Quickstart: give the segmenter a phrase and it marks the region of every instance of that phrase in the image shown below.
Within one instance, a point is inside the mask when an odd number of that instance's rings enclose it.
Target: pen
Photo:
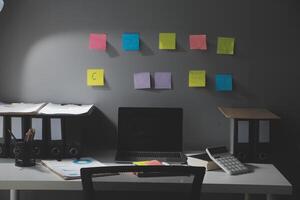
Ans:
[[[35,133],[35,129],[31,129],[31,133],[32,133],[30,138],[29,141],[33,141],[34,139]]]
[[[29,142],[33,141],[33,140],[35,133],[35,129],[30,128],[26,133],[25,136],[24,140],[26,143]]]
[[[30,128],[26,133],[24,139],[25,144],[27,141],[28,143],[30,132]]]
[[[9,133],[12,137],[15,144],[17,141],[17,140],[13,133],[8,129],[7,129]]]

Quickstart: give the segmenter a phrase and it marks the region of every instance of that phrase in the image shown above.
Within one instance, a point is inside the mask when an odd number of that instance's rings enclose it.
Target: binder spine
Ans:
[[[255,126],[254,124],[255,129],[254,134],[255,137],[254,142],[254,150],[253,152],[254,158],[253,162],[260,163],[271,163],[272,161],[272,146],[271,146],[273,131],[276,131],[272,128],[274,127],[275,128],[274,124],[275,120],[255,120]]]
[[[233,123],[231,124],[233,133],[230,134],[234,135],[233,140],[233,155],[238,158],[241,162],[252,162],[253,158],[252,153],[252,142],[253,140],[251,132],[252,130],[252,124],[250,120],[236,119],[232,119]]]
[[[64,154],[65,144],[64,140],[65,136],[64,133],[65,131],[64,122],[63,118],[57,117],[47,117],[46,119],[47,125],[46,123],[47,129],[47,157],[49,158],[53,158],[59,160],[63,158],[64,158]],[[53,129],[54,127],[54,126],[50,124],[54,122],[54,120],[60,120],[60,128],[60,138],[54,138],[54,135],[52,134],[58,134],[53,132],[56,130],[51,130],[51,126]]]
[[[9,124],[8,127],[11,131],[17,138],[16,142],[22,142],[24,139],[25,132],[26,126],[26,121],[25,117],[21,116],[10,116]],[[12,139],[10,139],[9,156],[11,158],[15,158],[16,154],[20,153],[18,152],[16,147],[15,144]],[[14,124],[14,121],[18,122],[17,121],[17,120],[21,120],[20,122],[21,124]],[[19,129],[20,128],[20,133],[16,133],[16,131],[14,131]],[[8,132],[9,137],[11,138],[9,134]],[[19,125],[21,126],[19,127],[17,127]],[[15,129],[14,126],[16,126]]]
[[[65,145],[66,143],[65,150],[65,157],[70,158],[80,158],[82,153],[82,148],[81,141],[82,143],[83,124],[85,123],[82,123],[83,121],[82,117],[70,117],[64,119],[65,131]]]
[[[6,116],[0,116],[0,133],[1,131],[0,138],[0,156],[1,158],[5,158],[8,157],[9,153],[9,146],[10,138],[8,134],[7,127],[7,126],[9,122],[9,118]]]
[[[29,120],[28,118],[28,124],[27,129],[31,128],[35,129],[36,132],[34,140],[32,143],[32,153],[35,159],[36,158],[47,158],[46,153],[46,144],[47,146],[46,139],[46,130],[47,132],[46,125],[47,127],[46,120],[41,116],[31,116]]]

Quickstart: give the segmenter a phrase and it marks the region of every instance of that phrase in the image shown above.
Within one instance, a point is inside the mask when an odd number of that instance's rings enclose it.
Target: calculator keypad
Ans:
[[[223,169],[228,173],[231,174],[238,174],[248,172],[248,168],[237,159],[233,156],[230,154],[226,155],[223,155],[218,158],[215,158],[216,161],[220,166]]]

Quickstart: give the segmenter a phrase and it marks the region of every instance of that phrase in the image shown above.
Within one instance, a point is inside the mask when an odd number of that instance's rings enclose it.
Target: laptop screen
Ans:
[[[118,150],[121,151],[171,151],[169,152],[178,151],[182,151],[182,124],[183,112],[181,108],[138,108],[120,107],[118,115]]]

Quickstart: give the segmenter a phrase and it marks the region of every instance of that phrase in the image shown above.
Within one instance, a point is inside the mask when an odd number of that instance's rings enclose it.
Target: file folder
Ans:
[[[217,107],[220,111],[226,118],[230,119],[230,152],[236,156],[240,161],[245,162],[268,163],[272,162],[272,137],[277,129],[278,120],[280,117],[269,111],[265,109],[249,108],[239,108]]]

